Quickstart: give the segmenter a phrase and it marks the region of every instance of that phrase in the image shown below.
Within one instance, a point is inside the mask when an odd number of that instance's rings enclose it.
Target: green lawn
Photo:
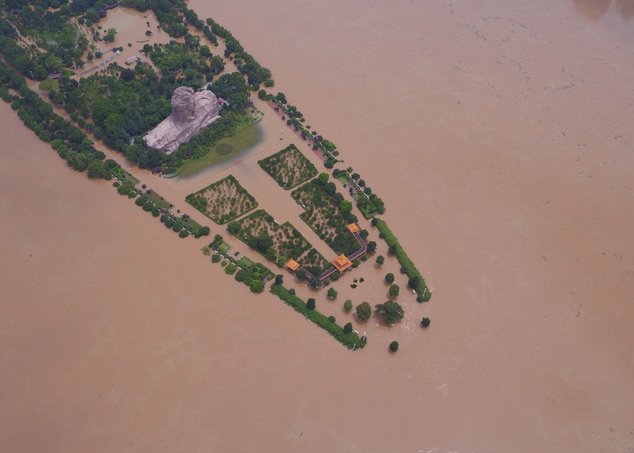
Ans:
[[[244,256],[243,256],[238,260],[237,264],[242,268],[248,271],[250,271],[251,268],[254,264],[254,262],[248,258]]]
[[[205,157],[186,164],[176,172],[175,176],[182,177],[187,177],[195,174],[208,167],[234,158],[240,153],[246,149],[256,145],[262,138],[262,134],[255,125],[258,123],[248,123],[241,127],[233,137],[228,138],[224,138],[218,141]],[[226,153],[229,146],[232,150],[228,153]]]
[[[229,249],[230,251],[232,247],[228,244],[226,242],[222,241],[220,245],[218,247],[218,251],[224,254],[228,253]]]

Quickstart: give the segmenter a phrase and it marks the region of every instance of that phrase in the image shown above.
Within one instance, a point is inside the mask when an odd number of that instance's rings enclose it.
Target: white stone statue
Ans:
[[[205,90],[195,93],[190,87],[180,87],[173,91],[171,102],[173,112],[143,138],[145,146],[161,151],[165,151],[169,154],[177,149],[181,144],[186,143],[195,135],[206,128],[212,123],[219,118],[220,105],[216,97],[211,91]]]

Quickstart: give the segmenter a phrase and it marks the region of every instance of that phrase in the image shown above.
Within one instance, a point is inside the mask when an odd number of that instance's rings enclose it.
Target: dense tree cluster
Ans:
[[[404,316],[404,311],[402,307],[397,303],[393,301],[387,301],[382,304],[377,304],[375,307],[375,311],[388,325],[393,324],[401,320]]]
[[[70,167],[78,171],[88,170],[88,176],[92,178],[105,178],[110,179],[112,172],[119,166],[115,161],[109,160],[104,163],[105,154],[95,149],[92,142],[81,130],[65,119],[54,113],[53,108],[26,85],[26,81],[5,64],[0,61],[0,96],[7,102],[11,103],[12,107],[26,126],[30,129],[42,140],[51,144],[61,157],[65,159]],[[8,89],[18,90],[19,95],[12,95]]]

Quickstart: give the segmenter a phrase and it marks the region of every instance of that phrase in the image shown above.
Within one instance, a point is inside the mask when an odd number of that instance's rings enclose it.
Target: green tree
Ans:
[[[384,256],[380,255],[376,258],[376,263],[381,266],[383,265],[385,260]]]
[[[308,310],[314,310],[315,308],[315,302],[316,302],[314,298],[309,298],[307,301],[306,306]]]
[[[268,259],[272,261],[275,259],[276,253],[276,249],[272,246],[266,250],[265,255]]]
[[[395,279],[394,275],[391,273],[387,273],[385,277],[385,281],[389,283],[393,283]]]
[[[86,19],[91,21],[91,22],[95,23],[100,21],[100,17],[98,11],[93,8],[91,8],[86,12],[85,17]]]
[[[48,93],[51,93],[56,91],[59,90],[59,82],[55,79],[45,79],[40,83],[39,88],[39,89]]]
[[[351,202],[347,200],[343,200],[339,205],[340,208],[343,213],[350,212],[352,211],[353,206]]]
[[[368,320],[371,317],[372,313],[372,309],[369,303],[367,302],[363,302],[357,306],[356,309],[357,314],[360,319],[364,321]]]
[[[202,45],[200,48],[199,52],[201,56],[206,58],[211,56],[212,54],[209,47],[206,45]]]
[[[108,29],[106,34],[103,39],[104,39],[104,42],[113,42],[117,33],[116,29],[112,28]]]
[[[353,328],[352,324],[349,322],[344,325],[343,330],[344,334],[347,334],[352,332]]]
[[[318,177],[320,182],[322,182],[322,184],[326,184],[327,183],[329,178],[329,174],[325,172],[321,172]]]
[[[279,274],[278,273],[275,277],[275,284],[278,285],[282,285],[283,283],[283,275]]]
[[[389,350],[392,352],[396,352],[397,351],[399,347],[399,343],[396,341],[392,341],[389,346]]]
[[[337,291],[333,288],[329,288],[327,292],[328,297],[331,299],[336,299],[337,295]]]
[[[287,257],[282,255],[280,255],[277,260],[276,263],[278,266],[279,267],[283,267],[287,261]]]
[[[404,310],[398,303],[391,301],[387,301],[382,304],[377,304],[375,307],[375,312],[384,319],[387,325],[393,324],[399,321],[403,318],[404,314]]]
[[[225,267],[225,273],[229,275],[233,275],[236,272],[237,268],[235,264],[231,263]]]
[[[33,73],[34,77],[39,80],[42,80],[46,78],[48,74],[45,68],[41,65],[37,65]]]
[[[235,236],[238,235],[241,229],[241,225],[238,221],[233,221],[229,223],[227,227],[227,231],[231,234]]]
[[[421,322],[421,326],[425,328],[429,326],[430,324],[430,319],[427,317],[423,317]]]
[[[392,255],[395,255],[397,252],[397,246],[395,245],[390,245],[388,248],[388,253]]]
[[[420,282],[420,278],[418,276],[414,276],[410,278],[408,282],[408,286],[412,289],[416,289],[418,286]]]
[[[306,270],[304,270],[303,268],[296,271],[295,274],[298,279],[302,281],[305,280],[307,275]]]
[[[256,293],[261,293],[264,291],[265,287],[263,281],[259,280],[254,280],[250,286],[250,288],[251,292]]]
[[[353,306],[352,301],[348,299],[344,303],[344,309],[346,312],[350,312],[352,310]]]
[[[390,286],[389,291],[389,295],[392,297],[396,297],[399,295],[400,289],[398,285],[394,284]]]

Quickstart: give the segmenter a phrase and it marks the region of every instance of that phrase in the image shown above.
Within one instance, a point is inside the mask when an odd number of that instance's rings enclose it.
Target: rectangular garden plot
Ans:
[[[305,266],[311,267],[316,266],[322,267],[330,265],[312,246],[289,221],[282,224],[277,224],[271,215],[266,210],[259,210],[230,225],[230,231],[249,246],[280,266],[284,265],[290,258],[300,262]],[[235,224],[239,222],[239,230]]]
[[[286,148],[258,162],[261,168],[265,171],[284,189],[289,190],[317,175],[318,171],[309,159],[304,156],[292,143]]]
[[[240,184],[233,175],[230,175],[195,193],[190,194],[186,197],[186,201],[191,205],[216,223],[222,225],[256,208],[258,204],[254,197],[249,194]]]
[[[356,222],[356,217],[352,216],[349,211],[352,207],[351,202],[344,202],[343,196],[337,192],[334,183],[330,182],[324,183],[316,178],[292,192],[292,196],[306,211],[300,215],[303,221],[309,225],[330,248],[338,254],[350,255],[359,249],[359,244],[347,228],[347,224]],[[350,205],[348,210],[344,213],[341,209],[342,202]]]

